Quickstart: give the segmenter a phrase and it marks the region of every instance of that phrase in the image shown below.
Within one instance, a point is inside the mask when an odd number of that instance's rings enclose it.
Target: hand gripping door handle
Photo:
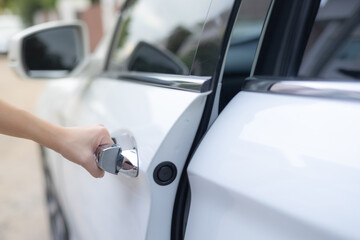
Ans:
[[[102,145],[98,147],[95,153],[96,160],[98,167],[109,173],[117,175],[119,172],[125,175],[132,177],[137,177],[139,171],[138,160],[138,156],[136,148],[126,150],[122,150],[119,144],[115,144],[113,145]]]

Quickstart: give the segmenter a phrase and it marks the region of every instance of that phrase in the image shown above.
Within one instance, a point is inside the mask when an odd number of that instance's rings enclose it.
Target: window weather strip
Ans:
[[[317,80],[308,80],[304,81],[296,80],[282,80],[278,81],[274,80],[268,80],[250,79],[245,81],[245,83],[243,87],[243,91],[271,93],[293,95],[302,96],[317,97],[334,98],[339,99],[360,100],[360,83],[356,82],[325,81]]]
[[[181,75],[149,73],[133,72],[124,72],[120,73],[116,72],[106,72],[101,76],[122,80],[136,82],[156,86],[169,88],[188,91],[195,92],[204,93],[210,91],[210,83],[211,77],[204,77],[188,75]]]

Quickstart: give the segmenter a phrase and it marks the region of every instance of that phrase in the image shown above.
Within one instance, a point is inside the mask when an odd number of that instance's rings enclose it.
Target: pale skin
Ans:
[[[24,110],[18,108],[0,100],[0,133],[6,135],[28,139],[36,142],[59,153],[64,157],[69,160],[84,167],[93,177],[99,178],[104,176],[104,171],[99,168],[98,167],[95,161],[94,154],[98,146],[105,144],[114,144],[106,128],[102,124],[84,127],[63,127],[44,120]]]

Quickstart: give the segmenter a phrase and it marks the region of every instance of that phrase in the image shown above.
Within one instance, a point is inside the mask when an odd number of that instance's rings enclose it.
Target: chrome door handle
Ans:
[[[119,173],[119,172],[131,177],[137,177],[139,171],[138,160],[138,156],[136,148],[126,150],[122,150],[119,144],[115,144],[113,145],[102,145],[98,147],[95,153],[96,160],[98,167],[105,171],[115,175]]]

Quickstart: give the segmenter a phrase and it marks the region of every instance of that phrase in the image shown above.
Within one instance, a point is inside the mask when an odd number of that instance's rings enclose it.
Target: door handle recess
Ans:
[[[112,145],[102,145],[98,147],[95,153],[96,160],[98,167],[109,173],[117,175],[119,172],[125,175],[132,177],[137,177],[139,170],[138,160],[138,156],[136,148],[126,150],[122,150],[119,144],[114,144]]]

